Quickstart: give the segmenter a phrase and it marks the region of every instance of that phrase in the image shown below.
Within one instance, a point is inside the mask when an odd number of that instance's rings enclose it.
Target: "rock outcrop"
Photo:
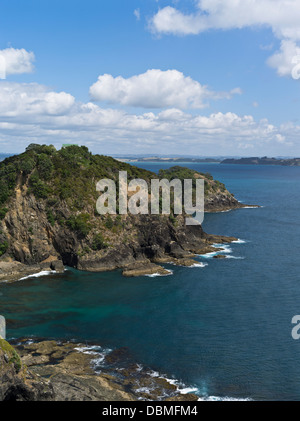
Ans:
[[[212,243],[229,242],[236,239],[207,235],[200,226],[186,226],[184,215],[103,215],[99,215],[95,210],[97,200],[96,183],[103,178],[110,178],[117,181],[120,171],[127,171],[129,178],[142,178],[150,185],[151,178],[157,178],[156,174],[136,168],[108,157],[90,154],[87,148],[74,146],[57,151],[53,147],[43,146],[35,146],[23,154],[8,158],[0,163],[0,281],[17,279],[42,270],[54,270],[61,273],[66,265],[82,270],[93,271],[106,271],[122,268],[126,276],[137,276],[142,274],[167,273],[159,264],[169,261],[180,264],[192,259],[195,254],[203,254]],[[162,172],[161,177],[184,177],[203,178],[205,182],[205,206],[207,211],[215,211],[239,208],[243,206],[228,192],[223,184],[215,180],[208,174],[204,174],[178,167]]]
[[[53,341],[29,342],[25,340],[18,343],[14,348],[4,340],[0,340],[0,401],[127,401],[146,400],[159,401],[164,400],[169,401],[196,401],[198,397],[192,394],[182,395],[175,385],[162,377],[150,375],[152,372],[131,361],[127,348],[123,348],[110,352],[105,358],[106,368],[101,369],[101,373],[94,372],[93,361],[96,357],[92,352],[84,352],[86,345],[68,342],[64,343]]]
[[[23,364],[19,355],[16,351],[9,343],[2,339],[0,339],[0,401],[41,401],[54,399],[54,392],[52,386],[45,380],[30,372],[24,364]]]

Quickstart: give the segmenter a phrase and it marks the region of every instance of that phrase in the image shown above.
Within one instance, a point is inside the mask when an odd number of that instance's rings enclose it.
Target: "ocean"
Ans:
[[[207,233],[234,236],[240,241],[224,246],[223,252],[229,259],[213,259],[212,255],[198,256],[199,266],[191,268],[164,265],[173,272],[171,276],[124,278],[119,271],[95,274],[68,269],[65,273],[29,278],[12,284],[0,283],[0,313],[7,318],[7,338],[32,337],[76,340],[101,345],[103,349],[128,348],[134,360],[196,392],[203,399],[300,400],[300,342],[292,338],[292,317],[300,313],[300,263],[299,254],[300,224],[298,220],[300,205],[300,167],[293,167],[181,163],[180,165],[211,174],[223,183],[242,203],[261,206],[205,215],[203,227]],[[174,165],[165,163],[135,163],[137,166],[154,171]]]

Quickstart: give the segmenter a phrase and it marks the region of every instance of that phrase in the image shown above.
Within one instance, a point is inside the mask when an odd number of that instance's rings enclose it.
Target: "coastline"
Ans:
[[[204,245],[193,252],[181,250],[179,254],[175,249],[172,254],[154,258],[151,262],[149,259],[139,260],[126,265],[120,266],[113,263],[106,266],[93,270],[93,266],[86,271],[97,272],[113,271],[120,268],[123,270],[122,275],[125,277],[150,276],[167,276],[171,274],[169,270],[165,269],[162,265],[165,263],[170,263],[176,266],[194,267],[200,264],[195,258],[200,255],[203,255],[218,251],[214,245],[217,244],[229,244],[238,241],[236,237],[232,237],[213,235],[208,235]],[[0,261],[0,283],[5,282],[19,282],[31,277],[45,276],[49,274],[62,273],[66,270],[61,261],[43,262],[39,264],[29,265],[21,263],[11,259],[7,259],[4,261]],[[82,270],[86,270],[84,267]]]
[[[21,364],[27,367],[31,376],[37,376],[41,384],[46,384],[51,393],[46,400],[57,401],[177,401],[197,401],[200,397],[194,393],[197,389],[170,378],[140,364],[133,359],[128,348],[121,348],[113,350],[104,348],[96,344],[83,344],[82,342],[70,341],[61,342],[56,340],[23,339],[10,341],[12,345],[19,355]]]
[[[10,341],[13,347],[17,352],[20,367],[26,367],[26,376],[35,382],[31,387],[39,393],[42,386],[43,390],[43,400],[54,401],[146,401],[166,402],[179,401],[185,402],[208,401],[223,401],[252,400],[248,398],[231,398],[227,396],[203,396],[197,388],[192,385],[187,385],[179,380],[144,366],[134,360],[128,348],[108,349],[98,344],[80,342],[21,338]],[[17,387],[11,399],[25,400]]]
[[[5,282],[15,282],[22,281],[30,277],[36,277],[53,273],[63,273],[65,269],[61,263],[43,263],[31,265],[27,265],[17,261],[10,259],[4,261],[0,261],[0,283]]]

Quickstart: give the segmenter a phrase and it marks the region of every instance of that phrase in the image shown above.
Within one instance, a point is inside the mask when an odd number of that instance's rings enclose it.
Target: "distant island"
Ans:
[[[230,159],[226,159],[222,161],[221,160],[221,164],[230,164],[251,165],[271,165],[292,166],[300,166],[300,158],[288,158],[284,159],[276,158],[261,157],[263,158],[255,157],[247,157],[249,158]]]
[[[10,154],[0,153],[0,162],[7,158],[8,157],[12,155],[13,154]]]
[[[222,159],[214,158],[202,158],[180,157],[162,157],[155,156],[151,157],[125,157],[115,158],[119,161],[124,162],[159,162],[164,163],[162,162],[173,163],[219,163],[223,160]]]

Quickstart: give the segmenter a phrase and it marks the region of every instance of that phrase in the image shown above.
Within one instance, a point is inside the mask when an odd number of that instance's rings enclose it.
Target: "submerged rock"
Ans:
[[[156,274],[162,276],[169,275],[170,273],[171,272],[167,270],[161,266],[150,262],[143,265],[137,264],[133,265],[128,268],[127,268],[122,272],[123,276],[128,277],[133,277],[149,275],[154,275]]]

